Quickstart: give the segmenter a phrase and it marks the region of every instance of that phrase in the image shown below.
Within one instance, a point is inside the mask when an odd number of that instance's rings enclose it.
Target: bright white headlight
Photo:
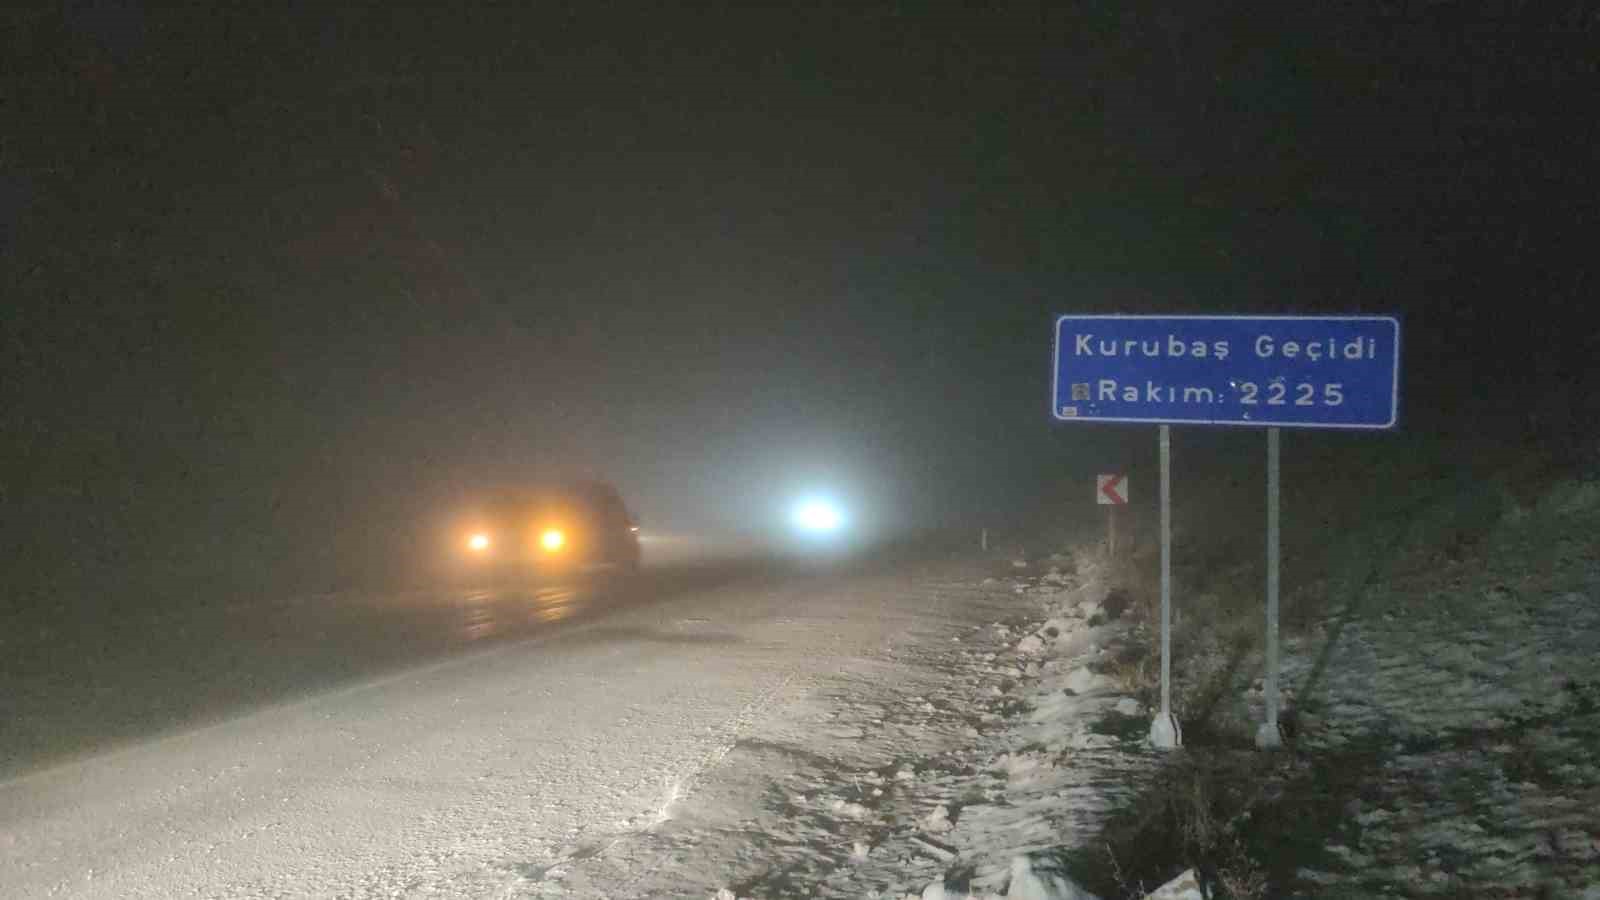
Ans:
[[[843,524],[843,513],[835,504],[823,499],[812,498],[802,501],[796,505],[792,513],[793,524],[802,531],[821,534],[837,531]]]

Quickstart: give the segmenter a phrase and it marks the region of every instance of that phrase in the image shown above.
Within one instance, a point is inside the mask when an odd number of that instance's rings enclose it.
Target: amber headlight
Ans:
[[[565,543],[565,534],[559,529],[552,528],[544,530],[540,537],[540,544],[547,552],[555,552],[561,550]]]

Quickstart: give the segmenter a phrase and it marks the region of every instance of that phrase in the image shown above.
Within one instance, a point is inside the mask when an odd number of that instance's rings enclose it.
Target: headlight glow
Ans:
[[[481,553],[487,551],[491,545],[491,540],[488,534],[480,532],[471,535],[467,541],[467,545],[468,549],[474,552]]]
[[[818,534],[833,533],[843,526],[843,514],[835,504],[826,500],[813,498],[805,500],[796,505],[792,514],[793,524],[802,531]]]
[[[540,537],[540,544],[546,551],[553,552],[560,550],[565,545],[565,537],[563,532],[558,529],[551,528],[543,531]]]

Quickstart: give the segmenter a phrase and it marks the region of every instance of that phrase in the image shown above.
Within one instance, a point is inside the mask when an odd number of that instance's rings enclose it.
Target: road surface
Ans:
[[[0,885],[7,896],[138,897],[518,895],[554,862],[603,851],[607,843],[652,826],[680,791],[762,717],[775,715],[839,665],[959,614],[960,596],[928,588],[953,564],[778,575],[723,569],[650,582],[635,591],[588,597],[569,593],[458,597],[457,608],[421,614],[414,605],[394,611],[399,646],[429,650],[431,662],[410,666],[391,663],[379,674],[312,689],[243,715],[223,709],[206,724],[80,756],[0,782]],[[262,645],[307,653],[307,666],[320,672],[327,646],[312,654],[303,640],[234,635],[244,653],[260,654]],[[407,642],[431,614],[449,636],[436,646]],[[318,640],[349,640],[363,654],[372,646],[336,629]],[[280,668],[293,672],[299,661],[284,655]]]

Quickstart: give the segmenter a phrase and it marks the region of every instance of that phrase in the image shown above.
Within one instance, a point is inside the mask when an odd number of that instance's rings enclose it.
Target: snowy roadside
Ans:
[[[1100,608],[1109,588],[1100,564],[1090,553],[1053,558],[1033,573],[957,586],[983,600],[969,609],[968,622],[918,634],[856,661],[770,710],[689,785],[675,786],[651,828],[544,873],[536,895],[631,897],[740,897],[951,897],[1006,893],[1016,855],[1037,851],[1042,871],[1056,864],[1055,850],[1087,840],[1159,763],[1144,744],[1148,715],[1109,678],[1090,668],[1125,628]]]
[[[1196,866],[1229,897],[1461,897],[1600,898],[1600,677],[1600,484],[1592,476],[1554,480],[1530,500],[1504,488],[1522,478],[1501,472],[1417,491],[1393,509],[1366,513],[1370,527],[1350,534],[1359,565],[1328,567],[1329,579],[1302,584],[1287,608],[1319,611],[1286,634],[1283,656],[1286,751],[1263,754],[1251,745],[1263,709],[1259,622],[1215,617],[1181,633],[1175,660],[1175,702],[1185,728],[1185,746],[1104,837],[1124,858]]]
[[[1,857],[11,881],[93,896],[389,896],[1079,898],[1068,878],[1107,900],[1132,900],[1190,867],[1230,897],[1600,897],[1600,774],[1591,751],[1600,736],[1599,486],[1594,479],[1545,484],[1534,501],[1481,502],[1496,485],[1463,477],[1407,497],[1380,515],[1354,502],[1349,515],[1372,520],[1336,566],[1292,555],[1295,582],[1286,599],[1286,751],[1261,754],[1250,741],[1260,717],[1257,582],[1216,534],[1196,535],[1181,582],[1173,701],[1184,726],[1184,749],[1160,756],[1146,747],[1154,668],[1148,556],[1109,566],[1092,543],[1026,567],[985,570],[965,559],[685,592],[635,607],[555,639],[515,644],[11,783]],[[159,816],[170,828],[130,830],[125,823]],[[93,848],[95,881],[79,881],[86,848]],[[1070,546],[1065,535],[1037,535],[1039,545]]]
[[[1126,569],[1114,572],[1092,548],[963,588],[984,595],[987,616],[859,660],[765,716],[640,838],[573,866],[550,895],[757,898],[795,896],[904,898],[1073,897],[1138,898],[1189,868],[1200,872],[1187,897],[1523,897],[1600,899],[1600,668],[1600,485],[1580,479],[1554,484],[1529,504],[1467,496],[1459,484],[1429,487],[1387,510],[1357,509],[1375,525],[1351,538],[1354,567],[1329,557],[1327,578],[1300,583],[1291,599],[1283,653],[1286,750],[1262,754],[1252,740],[1262,716],[1259,623],[1249,611],[1186,594],[1175,664],[1175,707],[1186,728],[1184,749],[1160,756],[1146,747],[1156,662],[1146,598]]]
[[[1600,525],[1600,482],[1557,483],[1531,510],[1512,506],[1467,558],[1434,557],[1396,566],[1348,608],[1293,644],[1285,662],[1286,679],[1301,695],[1295,772],[1287,779],[1319,781],[1342,801],[1316,860],[1296,869],[1293,886],[1318,896],[1397,896],[1600,897],[1600,652],[1600,564],[1593,539]]]

